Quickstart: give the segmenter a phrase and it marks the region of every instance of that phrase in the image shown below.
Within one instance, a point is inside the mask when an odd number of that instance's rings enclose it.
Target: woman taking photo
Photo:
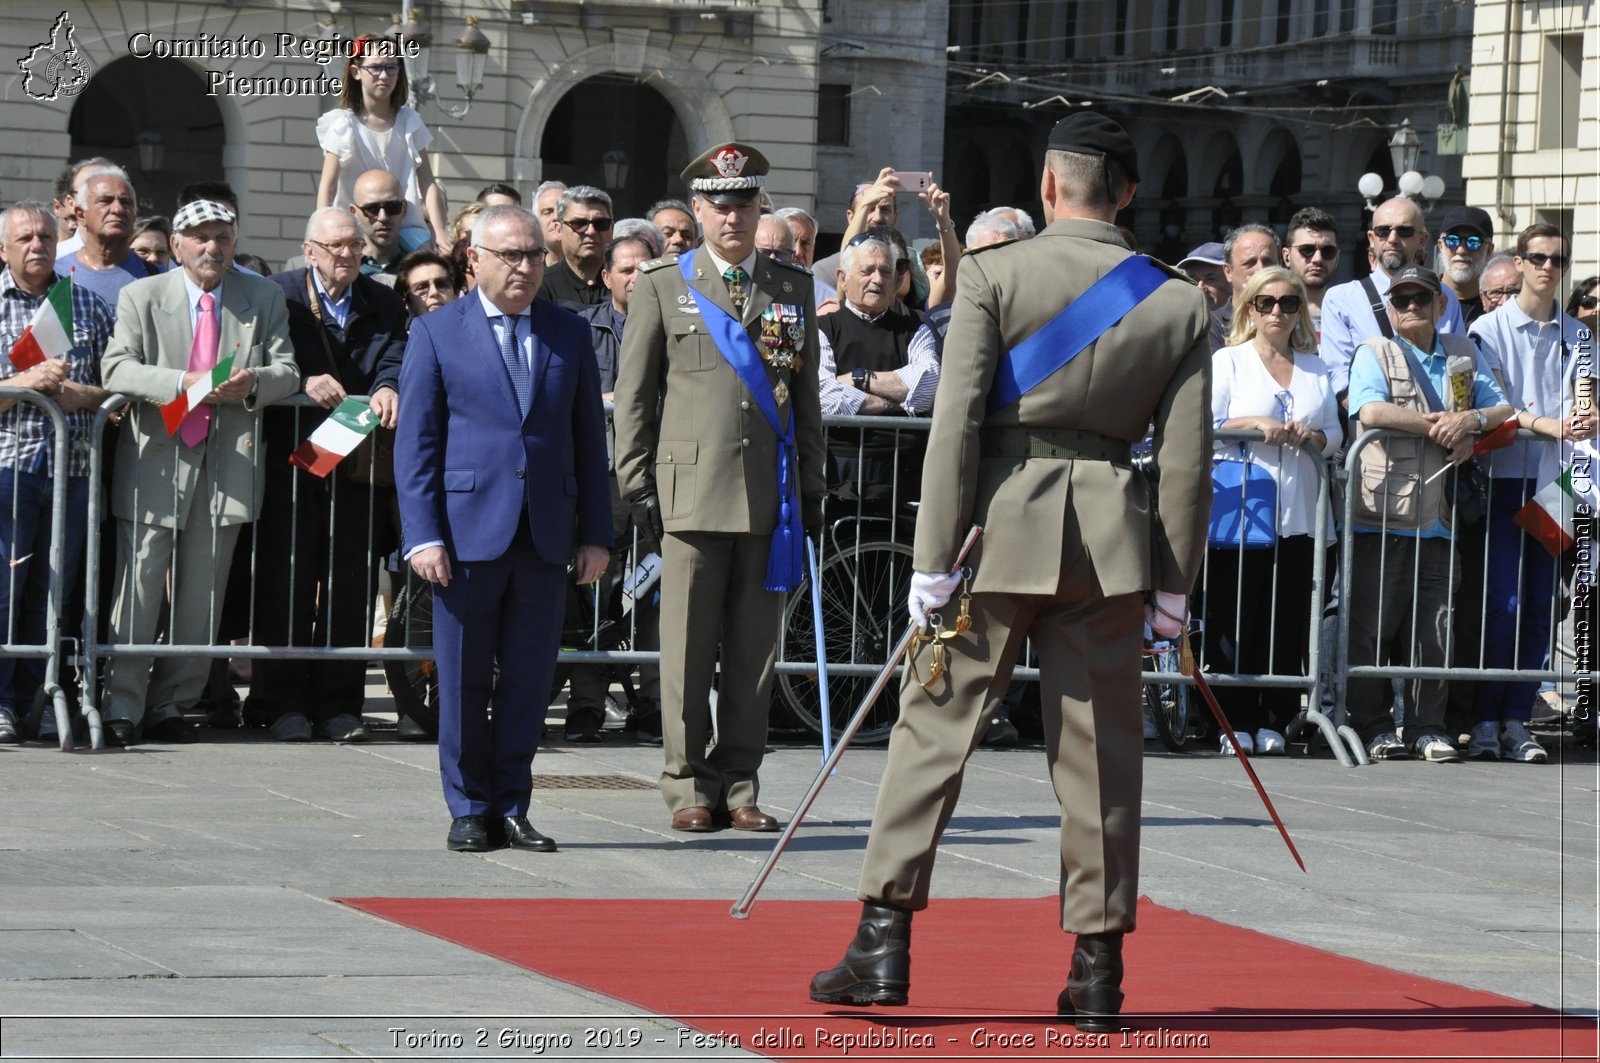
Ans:
[[[1214,545],[1208,550],[1205,609],[1207,654],[1213,669],[1241,674],[1305,675],[1312,610],[1311,594],[1314,552],[1333,543],[1333,522],[1330,508],[1325,542],[1314,543],[1321,458],[1337,449],[1343,439],[1327,366],[1316,356],[1317,344],[1302,280],[1283,268],[1268,267],[1251,276],[1238,302],[1227,344],[1213,355],[1212,413],[1216,428],[1262,432],[1264,442],[1217,441],[1218,458],[1255,465],[1269,474],[1276,485],[1274,540],[1266,546]],[[1291,687],[1218,687],[1217,697],[1247,753],[1284,753],[1284,730],[1300,709],[1302,690]],[[1227,505],[1220,493],[1213,505]],[[1222,752],[1232,752],[1224,736]]]

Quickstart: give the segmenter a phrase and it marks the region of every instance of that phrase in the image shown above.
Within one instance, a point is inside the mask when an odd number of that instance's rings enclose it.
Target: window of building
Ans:
[[[1115,6],[1115,12],[1111,53],[1120,56],[1126,54],[1126,41],[1129,5],[1118,2]]]
[[[1275,31],[1276,30],[1275,42],[1279,44],[1288,43],[1291,39],[1294,8],[1295,4],[1294,0],[1278,0]]]
[[[1340,8],[1339,31],[1343,33],[1350,33],[1355,30],[1357,18],[1357,0],[1340,0]]]
[[[1559,229],[1570,242],[1576,214],[1572,208],[1556,207],[1536,208],[1534,222],[1549,224]],[[1514,250],[1515,242],[1513,237],[1511,249]]]
[[[1542,149],[1573,147],[1577,145],[1579,122],[1583,38],[1581,34],[1546,35],[1539,98],[1538,146]]]
[[[1165,49],[1170,52],[1179,50],[1181,46],[1181,22],[1182,0],[1168,0],[1166,7]]]
[[[1373,0],[1372,9],[1372,33],[1376,35],[1385,35],[1394,36],[1397,30],[1398,8],[1397,0]]]
[[[1330,28],[1330,0],[1314,0],[1312,18],[1312,36],[1319,37],[1326,35]]]
[[[1234,38],[1235,0],[1222,0],[1221,5],[1219,24],[1219,35],[1218,44],[1223,47],[1232,46]]]
[[[848,146],[850,142],[850,84],[822,83],[818,85],[817,144],[829,146]]]
[[[1069,0],[1063,7],[1062,38],[1060,52],[1062,58],[1075,58],[1077,54],[1077,40],[1079,32],[1079,5],[1078,0]]]

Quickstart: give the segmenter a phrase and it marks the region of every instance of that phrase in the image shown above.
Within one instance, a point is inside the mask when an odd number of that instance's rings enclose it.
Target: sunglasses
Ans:
[[[1481,294],[1487,297],[1492,297],[1502,299],[1513,297],[1520,293],[1520,286],[1515,287],[1507,287],[1492,289],[1486,289]]]
[[[1463,237],[1455,234],[1448,234],[1442,237],[1442,241],[1447,249],[1454,251],[1464,246],[1470,252],[1477,252],[1484,246],[1485,241],[1481,236],[1471,235]]]
[[[1392,234],[1402,239],[1409,239],[1415,236],[1418,230],[1415,226],[1408,225],[1392,226],[1384,225],[1382,226],[1374,226],[1371,231],[1381,240],[1387,241]]]
[[[533,266],[542,266],[544,261],[544,248],[527,249],[496,249],[481,245],[474,245],[479,249],[493,254],[513,270],[520,268],[525,262]]]
[[[1285,316],[1292,316],[1298,314],[1302,306],[1302,298],[1294,293],[1280,296],[1258,295],[1252,300],[1250,305],[1258,313],[1264,315],[1272,313],[1275,308],[1280,309]]]
[[[1390,303],[1397,311],[1404,312],[1414,309],[1426,309],[1434,303],[1435,296],[1428,292],[1416,292],[1409,294],[1392,294],[1389,298]]]
[[[1578,300],[1578,306],[1583,309],[1593,310],[1600,306],[1600,297],[1593,295],[1582,296]]]
[[[358,204],[358,208],[368,219],[374,219],[386,213],[389,217],[398,217],[404,213],[406,205],[403,200],[388,200],[365,204]]]
[[[1320,258],[1325,261],[1332,261],[1337,259],[1341,251],[1336,245],[1311,245],[1295,245],[1295,249],[1304,260],[1309,262],[1314,258]]]
[[[430,291],[448,292],[454,290],[454,283],[448,279],[425,279],[409,284],[408,289],[413,295],[424,296]]]
[[[1571,256],[1566,254],[1549,255],[1542,253],[1530,253],[1519,256],[1537,268],[1544,268],[1547,263],[1559,269],[1565,269],[1571,262]]]
[[[573,219],[563,219],[562,223],[566,225],[576,233],[582,234],[588,231],[592,226],[596,233],[604,233],[611,230],[614,220],[606,216],[590,219],[579,218]]]

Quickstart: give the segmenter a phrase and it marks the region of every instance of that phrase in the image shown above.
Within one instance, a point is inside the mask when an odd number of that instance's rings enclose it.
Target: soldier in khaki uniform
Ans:
[[[1175,635],[1184,618],[1184,600],[1202,566],[1211,489],[1210,355],[1206,298],[1183,274],[1131,254],[1112,220],[1134,195],[1138,159],[1127,133],[1109,118],[1083,111],[1059,122],[1049,140],[1041,191],[1049,226],[1031,240],[987,247],[963,261],[926,458],[910,608],[918,624],[941,605],[944,630],[955,629],[957,577],[948,575],[971,523],[986,531],[967,563],[972,573],[969,631],[946,641],[949,672],[924,688],[908,670],[858,890],[865,907],[855,938],[840,965],[813,978],[811,997],[828,1003],[905,1004],[908,995],[911,912],[926,907],[938,838],[953,814],[966,761],[988,723],[984,707],[1004,694],[1024,640],[1031,637],[1039,654],[1045,734],[1054,787],[1061,805],[1062,928],[1077,935],[1068,984],[1057,1003],[1084,1031],[1119,1028],[1122,935],[1134,928],[1143,753],[1139,679],[1142,619]],[[1130,446],[1152,425],[1160,479],[1160,512],[1143,477],[1129,463]],[[1142,279],[1143,290],[1120,297],[1098,281],[1115,267],[1119,276]],[[1029,350],[1045,352],[1031,388],[1013,388]],[[928,681],[933,653],[924,647],[916,659],[919,676]],[[1096,324],[1081,316],[1098,300],[1105,309]]]
[[[637,523],[662,540],[661,614],[661,704],[665,763],[660,785],[676,830],[707,832],[728,824],[739,830],[773,831],[779,824],[757,806],[775,656],[785,592],[798,584],[804,569],[802,530],[819,526],[825,484],[812,278],[807,271],[756,253],[754,239],[767,162],[755,148],[731,143],[710,149],[683,171],[705,239],[700,248],[643,264],[631,300],[614,397],[617,477]],[[709,696],[720,648],[721,662],[714,749]]]

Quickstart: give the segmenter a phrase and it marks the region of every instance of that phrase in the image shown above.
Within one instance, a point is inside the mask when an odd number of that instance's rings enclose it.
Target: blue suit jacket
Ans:
[[[400,375],[400,407],[395,456],[395,472],[405,546],[441,540],[453,561],[489,561],[504,555],[526,511],[538,555],[549,564],[566,565],[578,544],[609,547],[612,536],[604,416],[589,323],[549,302],[535,301],[530,308],[533,342],[531,403],[527,418],[522,416],[492,328],[477,293],[472,293],[413,321]]]

